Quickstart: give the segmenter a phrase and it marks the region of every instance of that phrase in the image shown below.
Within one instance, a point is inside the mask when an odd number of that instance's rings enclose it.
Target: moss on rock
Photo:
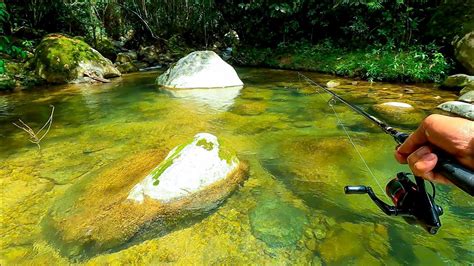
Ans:
[[[91,81],[87,76],[92,75],[102,78],[108,78],[120,76],[121,74],[113,65],[110,60],[104,57],[98,52],[92,48],[82,40],[70,38],[59,34],[50,34],[44,38],[36,49],[34,61],[36,74],[49,83],[77,83]]]

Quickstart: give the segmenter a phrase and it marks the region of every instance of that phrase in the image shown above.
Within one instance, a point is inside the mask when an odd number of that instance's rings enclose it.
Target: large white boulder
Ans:
[[[167,88],[183,89],[206,88],[218,88],[239,86],[243,86],[243,82],[239,78],[235,70],[223,60],[213,51],[195,51],[180,59],[175,65],[171,67],[164,73],[157,78],[157,84]]]
[[[171,151],[162,163],[161,163],[148,175],[130,191],[128,198],[129,199],[142,203],[146,197],[164,202],[168,202],[182,198],[202,190],[214,183],[227,177],[236,170],[239,164],[238,158],[230,153],[221,150],[216,136],[206,133],[201,133],[196,135],[191,143],[178,146]]]

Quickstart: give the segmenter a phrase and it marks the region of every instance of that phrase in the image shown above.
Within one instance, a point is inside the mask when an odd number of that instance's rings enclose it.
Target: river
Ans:
[[[246,87],[241,90],[214,95],[201,95],[161,90],[153,83],[159,72],[129,74],[108,84],[52,86],[0,95],[0,261],[1,265],[26,264],[65,265],[72,262],[82,264],[218,264],[375,265],[421,265],[468,264],[473,262],[473,200],[466,194],[454,187],[437,185],[436,201],[443,207],[442,226],[437,235],[429,235],[419,226],[408,224],[400,217],[387,217],[372,203],[367,195],[344,195],[343,186],[351,184],[369,184],[378,195],[388,203],[383,191],[386,183],[399,171],[407,171],[408,167],[397,164],[393,157],[394,141],[360,116],[299,78],[296,72],[270,69],[242,68],[237,70]],[[239,158],[248,162],[251,172],[244,184],[214,212],[165,233],[155,228],[113,250],[91,256],[70,257],[48,239],[53,232],[45,230],[42,221],[55,201],[68,199],[69,188],[82,179],[96,175],[103,167],[114,168],[131,156],[151,150],[168,151],[200,132],[210,132],[235,148]],[[321,84],[335,79],[342,84],[333,90],[367,111],[373,104],[388,101],[400,101],[410,103],[427,115],[440,103],[457,98],[454,93],[436,89],[432,84],[417,85],[378,83],[351,80],[313,73],[304,73]],[[52,104],[55,108],[51,129],[41,142],[41,149],[28,141],[28,135],[11,123],[20,119],[37,131],[50,116]],[[347,132],[374,175],[370,174],[343,129]]]

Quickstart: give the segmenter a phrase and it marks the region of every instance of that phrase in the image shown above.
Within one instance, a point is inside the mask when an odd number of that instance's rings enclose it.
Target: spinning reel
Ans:
[[[424,180],[422,178],[415,176],[416,183],[412,182],[407,173],[399,172],[397,177],[391,180],[386,186],[386,193],[395,206],[390,206],[376,196],[371,187],[367,186],[345,186],[344,190],[346,194],[368,194],[374,203],[386,214],[392,216],[402,216],[409,224],[417,223],[421,225],[431,234],[436,234],[441,225],[440,217],[443,213],[442,208],[434,202],[435,194],[435,186],[431,183],[433,190],[433,196],[426,191]]]

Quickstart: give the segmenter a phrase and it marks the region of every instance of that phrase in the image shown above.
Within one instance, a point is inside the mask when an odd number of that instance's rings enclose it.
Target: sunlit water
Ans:
[[[298,78],[297,72],[257,69],[239,69],[239,74],[246,85],[241,91],[215,92],[220,96],[179,93],[161,90],[153,84],[158,73],[132,74],[105,85],[55,86],[10,94],[0,95],[0,194],[0,264],[66,264],[71,262],[85,264],[123,263],[148,264],[168,263],[185,264],[285,264],[312,265],[356,264],[360,265],[399,264],[421,265],[468,264],[473,262],[473,204],[470,197],[454,187],[437,186],[436,202],[443,206],[442,227],[437,235],[429,235],[421,227],[407,224],[401,218],[387,217],[364,195],[344,195],[343,186],[350,184],[364,184],[372,186],[378,195],[388,202],[382,189],[395,172],[408,169],[395,163],[392,155],[395,144],[391,138],[341,104],[328,102],[330,97]],[[210,132],[236,150],[240,158],[248,162],[250,169],[248,181],[215,211],[164,232],[157,225],[113,249],[97,254],[87,254],[79,257],[69,256],[50,240],[55,231],[45,229],[43,220],[52,206],[73,197],[72,187],[82,180],[91,179],[104,168],[113,170],[129,158],[154,150],[166,152],[200,132]],[[456,98],[455,94],[438,90],[428,86],[420,86],[359,82],[355,84],[350,80],[338,79],[342,84],[334,90],[367,111],[372,104],[387,101],[400,101],[411,103],[428,115],[441,102]],[[41,142],[41,150],[28,141],[28,135],[11,124],[19,118],[37,131],[47,119],[51,109],[50,104],[55,106],[54,120],[50,132]],[[342,123],[375,176],[375,180],[364,165],[345,133]],[[307,73],[310,78],[323,83],[335,77]]]

